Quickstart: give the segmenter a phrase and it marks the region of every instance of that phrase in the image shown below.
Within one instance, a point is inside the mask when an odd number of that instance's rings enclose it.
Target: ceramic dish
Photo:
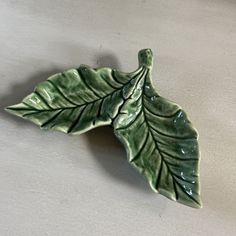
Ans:
[[[149,48],[139,51],[139,68],[133,72],[126,73],[108,68],[101,68],[95,69],[82,64],[78,69],[72,69],[53,75],[43,82],[37,85],[34,91],[24,99],[21,103],[7,108],[10,113],[31,121],[43,128],[57,130],[71,134],[80,134],[99,126],[111,125],[117,138],[121,141],[127,152],[128,160],[140,173],[144,175],[153,190],[160,193],[169,198],[189,206],[197,208],[201,207],[201,203],[199,191],[199,151],[196,132],[186,114],[180,106],[160,96],[153,87],[151,77],[153,62],[153,53]]]

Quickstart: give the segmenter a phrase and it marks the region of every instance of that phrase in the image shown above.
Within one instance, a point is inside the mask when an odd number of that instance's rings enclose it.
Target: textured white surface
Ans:
[[[0,0],[0,103],[1,107],[0,120],[0,236],[18,236],[131,235],[236,235],[236,110],[236,0],[180,0],[126,1],[102,0],[98,1],[46,0],[36,1]],[[82,63],[96,67],[101,66],[111,66],[127,72],[137,68],[137,50],[148,47],[153,48],[155,59],[153,75],[154,82],[160,94],[180,104],[188,113],[200,133],[200,144],[202,156],[201,167],[202,198],[204,206],[201,210],[192,209],[173,202],[152,192],[147,184],[127,162],[123,148],[113,136],[112,131],[108,128],[100,128],[83,135],[71,137],[58,132],[50,132],[42,131],[31,123],[9,115],[2,110],[4,106],[17,103],[33,89],[34,85],[56,72],[75,67]]]

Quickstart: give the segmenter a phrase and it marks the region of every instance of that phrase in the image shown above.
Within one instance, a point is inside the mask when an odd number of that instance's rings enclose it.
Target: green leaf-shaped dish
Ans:
[[[153,190],[171,199],[195,208],[201,207],[199,183],[199,151],[196,131],[180,106],[160,96],[153,87],[151,80],[151,73],[153,62],[153,55],[151,49],[144,49],[139,52],[139,68],[132,73],[125,73],[108,68],[95,69],[88,66],[82,65],[77,69],[72,69],[54,75],[36,86],[35,90],[19,104],[5,108],[9,112],[29,120],[43,128],[58,130],[67,133],[80,134],[99,126],[112,125],[115,135],[125,146],[129,162],[141,173],[145,176]]]

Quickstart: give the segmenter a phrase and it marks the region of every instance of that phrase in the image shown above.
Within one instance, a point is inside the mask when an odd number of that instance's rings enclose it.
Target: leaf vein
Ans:
[[[80,112],[80,113],[76,119],[71,125],[67,131],[67,133],[71,133],[72,131],[79,121],[83,113],[88,106],[84,106]]]
[[[61,94],[62,97],[71,104],[72,104],[76,106],[80,105],[76,103],[75,103],[66,96],[61,90],[62,89],[60,89],[55,85],[53,81],[49,80],[46,81],[48,82],[57,90],[59,94]]]
[[[49,109],[53,109],[48,103],[46,99],[37,91],[35,89],[34,93],[39,97],[40,97],[40,98],[43,102]]]
[[[84,83],[95,96],[101,99],[102,98],[96,90],[91,87],[93,86],[90,86],[87,82],[85,77],[84,79],[84,76],[82,72],[81,73],[80,69],[77,69],[77,71],[80,77],[82,82],[84,82]]]
[[[63,110],[58,111],[52,118],[51,118],[39,126],[44,127],[45,126],[54,120],[61,114]]]

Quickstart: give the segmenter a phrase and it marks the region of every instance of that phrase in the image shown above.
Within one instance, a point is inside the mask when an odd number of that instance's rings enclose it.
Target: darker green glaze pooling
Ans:
[[[153,53],[149,48],[139,51],[139,68],[132,73],[125,73],[107,68],[94,69],[83,64],[77,69],[73,69],[51,76],[45,81],[37,85],[33,93],[23,99],[22,103],[8,107],[7,111],[31,121],[43,128],[58,130],[66,133],[79,134],[99,126],[112,125],[116,136],[125,146],[129,162],[141,173],[145,176],[153,190],[171,199],[195,208],[201,207],[199,180],[199,151],[196,132],[186,114],[180,106],[160,96],[153,87],[151,80],[151,72],[153,64]]]

